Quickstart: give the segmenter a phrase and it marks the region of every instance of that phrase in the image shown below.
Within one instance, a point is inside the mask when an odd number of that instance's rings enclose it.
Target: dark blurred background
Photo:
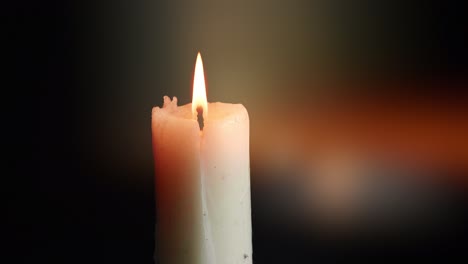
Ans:
[[[151,107],[162,105],[162,95],[177,96],[181,105],[191,102],[193,70],[197,51],[201,51],[204,61],[209,101],[243,103],[249,111],[251,126],[251,166],[254,263],[335,263],[354,261],[408,260],[410,256],[428,260],[466,257],[467,188],[468,165],[466,88],[468,68],[467,35],[467,11],[456,1],[180,1],[7,1],[2,6],[5,29],[7,68],[3,84],[5,108],[4,142],[7,167],[17,184],[5,191],[12,202],[7,208],[6,217],[15,232],[10,244],[19,246],[11,252],[16,263],[78,263],[99,261],[103,263],[153,263],[155,209],[154,204],[154,177],[150,122]]]

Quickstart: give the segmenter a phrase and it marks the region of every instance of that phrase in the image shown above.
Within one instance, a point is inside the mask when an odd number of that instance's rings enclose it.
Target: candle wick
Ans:
[[[202,132],[204,125],[203,112],[203,108],[201,107],[197,107],[197,120],[199,124],[200,129]]]

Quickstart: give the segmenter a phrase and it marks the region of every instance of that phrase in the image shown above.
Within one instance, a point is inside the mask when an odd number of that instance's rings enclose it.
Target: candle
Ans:
[[[152,133],[156,175],[156,202],[157,210],[155,259],[157,263],[168,264],[190,264],[194,263],[209,264],[252,263],[250,180],[249,153],[249,119],[247,111],[242,104],[212,103],[207,102],[202,60],[198,52],[195,68],[192,103],[177,107],[177,98],[164,97],[164,104],[163,108],[155,107],[152,111]]]

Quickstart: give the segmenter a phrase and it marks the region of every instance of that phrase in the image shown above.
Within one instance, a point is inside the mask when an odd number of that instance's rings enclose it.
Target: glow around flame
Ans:
[[[200,53],[198,53],[195,67],[193,87],[192,106],[192,113],[195,118],[197,117],[197,108],[201,107],[203,110],[203,117],[206,118],[208,113],[208,107],[206,91],[205,80],[203,66],[202,58]]]

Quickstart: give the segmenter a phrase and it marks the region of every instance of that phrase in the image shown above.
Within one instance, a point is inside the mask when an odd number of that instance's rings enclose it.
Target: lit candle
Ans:
[[[157,221],[156,226],[156,247],[155,258],[158,264],[192,264],[196,263],[209,264],[252,263],[251,220],[249,149],[249,119],[247,111],[242,104],[212,103],[207,102],[202,60],[199,52],[195,67],[192,104],[177,106],[177,98],[164,97],[164,108],[154,107],[152,113],[152,127],[153,151],[155,156]]]

